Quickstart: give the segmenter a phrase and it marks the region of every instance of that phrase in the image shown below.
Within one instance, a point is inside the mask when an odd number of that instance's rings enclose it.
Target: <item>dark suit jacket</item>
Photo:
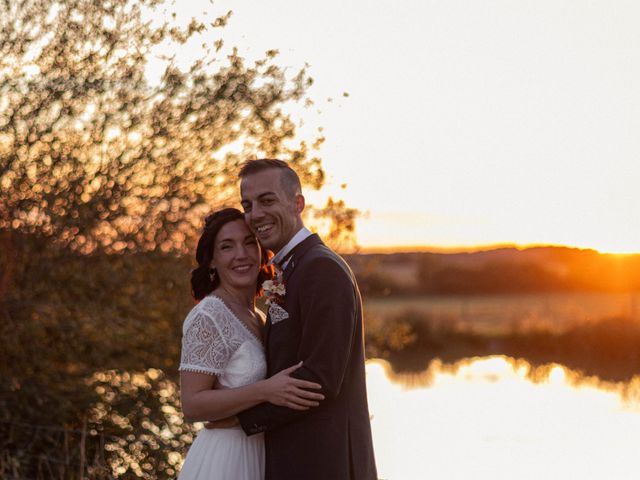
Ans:
[[[283,275],[286,291],[283,307],[290,317],[274,324],[268,317],[266,350],[269,376],[302,360],[304,365],[295,372],[294,376],[319,383],[325,396],[319,407],[302,412],[266,403],[258,405],[237,415],[246,434],[265,432],[266,452],[266,480],[312,479],[325,480],[369,480],[377,478],[371,434],[365,381],[363,327],[361,299],[354,276],[344,260],[326,246],[317,235],[312,235],[296,246]]]

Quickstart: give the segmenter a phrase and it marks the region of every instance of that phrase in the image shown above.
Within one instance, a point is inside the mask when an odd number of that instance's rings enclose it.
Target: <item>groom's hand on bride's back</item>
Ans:
[[[258,389],[258,398],[263,402],[268,402],[276,405],[290,408],[296,410],[307,410],[313,407],[319,406],[319,402],[325,398],[323,394],[311,391],[322,389],[321,385],[313,382],[295,378],[290,375],[301,366],[303,362],[297,364],[283,370],[269,378],[252,384],[249,388],[254,387]],[[233,416],[222,419],[209,421],[205,423],[205,428],[212,429],[232,428],[238,426],[239,422],[237,416]]]

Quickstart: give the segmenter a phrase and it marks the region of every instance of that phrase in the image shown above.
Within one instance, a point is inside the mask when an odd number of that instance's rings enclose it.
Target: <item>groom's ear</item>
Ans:
[[[305,199],[303,195],[301,194],[296,194],[296,195],[295,201],[296,213],[301,214],[303,211],[305,207]]]

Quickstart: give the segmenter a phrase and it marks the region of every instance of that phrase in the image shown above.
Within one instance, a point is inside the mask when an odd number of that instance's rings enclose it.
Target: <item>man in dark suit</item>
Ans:
[[[248,435],[265,432],[266,464],[266,480],[304,479],[309,480],[373,480],[377,478],[371,434],[365,379],[363,329],[361,298],[354,276],[344,260],[304,227],[301,215],[305,205],[298,176],[284,161],[263,159],[246,162],[240,173],[242,204],[247,222],[263,246],[275,252],[273,260],[282,270],[282,279],[286,293],[272,297],[267,321],[266,350],[269,376],[303,360],[303,364],[292,376],[321,384],[325,398],[318,407],[303,411],[262,403],[237,415],[241,425]]]

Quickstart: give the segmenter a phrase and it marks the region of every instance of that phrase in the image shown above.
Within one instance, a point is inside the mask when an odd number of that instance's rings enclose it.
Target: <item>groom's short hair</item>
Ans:
[[[281,185],[284,191],[292,198],[302,193],[301,184],[299,177],[295,171],[289,166],[287,162],[277,159],[256,159],[254,160],[249,160],[243,163],[239,172],[239,176],[241,180],[253,174],[270,169],[279,169],[281,173],[280,177]]]

